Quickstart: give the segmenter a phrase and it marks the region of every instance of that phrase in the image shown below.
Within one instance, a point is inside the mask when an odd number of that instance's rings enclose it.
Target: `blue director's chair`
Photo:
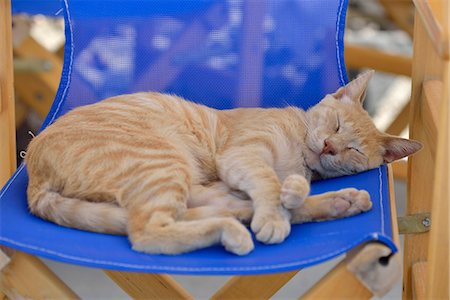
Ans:
[[[65,0],[56,5],[50,4],[46,9],[64,15],[66,36],[64,65],[59,89],[42,129],[75,107],[92,103],[113,95],[149,90],[169,92],[220,109],[239,107],[275,107],[294,105],[307,109],[327,94],[348,82],[343,57],[343,37],[347,0],[127,0]],[[294,225],[288,239],[280,245],[264,245],[255,241],[255,250],[246,256],[238,257],[217,246],[177,256],[151,255],[133,251],[126,237],[94,233],[62,227],[33,216],[28,212],[26,197],[27,177],[26,166],[22,164],[0,192],[0,244],[17,250],[4,270],[4,292],[13,291],[31,298],[50,297],[77,297],[34,258],[22,252],[63,262],[104,269],[107,274],[133,298],[190,298],[189,294],[166,274],[221,275],[236,275],[214,295],[214,299],[239,298],[269,298],[300,270],[346,253],[347,257],[303,297],[314,299],[327,296],[365,298],[386,293],[400,275],[400,263],[398,257],[398,239],[392,190],[392,178],[388,167],[384,166],[356,175],[316,182],[312,186],[312,194],[350,187],[368,190],[373,202],[373,210],[360,215],[335,221]],[[47,294],[29,284],[24,284],[28,279],[46,285]],[[22,278],[22,283],[15,283],[21,268],[27,268],[29,275]],[[21,5],[37,5],[31,1],[17,1],[15,9],[20,10]]]

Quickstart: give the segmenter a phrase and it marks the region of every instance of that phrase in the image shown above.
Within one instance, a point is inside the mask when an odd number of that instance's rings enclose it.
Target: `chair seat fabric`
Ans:
[[[1,216],[0,225],[0,244],[26,252],[59,261],[97,268],[158,273],[212,275],[259,274],[286,271],[303,268],[322,262],[344,253],[356,246],[368,241],[380,241],[397,251],[392,239],[387,174],[385,166],[355,175],[315,182],[311,185],[313,194],[349,187],[368,190],[373,202],[373,209],[363,214],[339,220],[293,225],[290,236],[282,243],[277,245],[265,245],[255,241],[255,250],[246,256],[237,256],[228,252],[220,246],[216,246],[181,255],[151,255],[133,251],[127,237],[101,234],[62,227],[34,216],[28,212],[26,197],[27,175],[23,164],[2,191],[0,205]]]
[[[172,93],[220,109],[255,106],[272,107],[294,105],[307,109],[316,103],[326,94],[347,83],[343,54],[343,37],[347,0],[182,0],[144,0],[114,1],[92,0],[63,0],[61,8],[65,18],[66,39],[64,65],[59,90],[42,129],[68,111],[78,106],[93,103],[111,95],[152,90]],[[279,245],[262,245],[255,240],[255,250],[246,256],[240,257],[227,252],[221,246],[217,246],[177,256],[143,254],[133,251],[127,237],[99,234],[62,227],[31,215],[27,209],[26,190],[28,180],[25,165],[21,166],[0,192],[0,244],[54,260],[99,268],[132,271],[190,274],[254,274],[279,272],[302,268],[333,258],[364,242],[381,241],[396,251],[392,238],[387,173],[385,166],[356,175],[316,182],[312,186],[312,193],[320,193],[350,187],[368,190],[374,206],[371,211],[353,217],[332,221],[294,225],[288,239]]]

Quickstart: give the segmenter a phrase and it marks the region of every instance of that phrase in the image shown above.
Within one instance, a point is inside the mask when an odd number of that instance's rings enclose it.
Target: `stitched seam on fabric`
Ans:
[[[343,4],[344,1],[342,0],[339,5],[338,11],[338,15],[336,27],[335,41],[336,43],[337,55],[336,55],[338,63],[339,74],[342,86],[343,84],[344,86],[345,82],[342,71],[342,63],[340,57],[339,35],[339,34],[341,19],[342,10],[344,5]]]
[[[5,238],[0,237],[0,240],[25,248],[46,253],[50,255],[56,256],[74,261],[95,264],[99,265],[100,264],[118,267],[145,270],[158,269],[158,271],[198,271],[202,272],[215,271],[247,271],[270,270],[293,267],[303,264],[308,264],[321,261],[324,259],[334,257],[345,252],[345,250],[353,248],[367,239],[367,236],[348,246],[350,247],[344,247],[340,249],[313,259],[298,261],[290,263],[278,264],[256,267],[223,267],[225,268],[218,267],[200,268],[178,267],[163,267],[160,265],[155,265],[151,266],[147,265],[130,264],[110,262],[110,261],[93,260],[64,254],[43,248],[21,243]]]
[[[385,231],[384,216],[383,195],[382,189],[383,187],[382,182],[382,178],[381,165],[378,170],[379,172],[379,193],[380,201],[381,219],[381,232],[384,236],[385,235]]]
[[[70,56],[70,62],[68,67],[67,82],[62,94],[59,100],[60,100],[56,109],[49,123],[47,124],[52,124],[56,117],[66,96],[69,86],[70,86],[71,78],[73,63],[74,43],[73,42],[73,30],[70,12],[67,0],[64,0],[64,4],[66,8],[68,23],[69,24],[70,38],[71,51]]]
[[[21,164],[13,176],[9,181],[5,187],[0,195],[0,200],[6,192],[14,181],[15,179],[19,174],[22,170],[24,168],[25,164]]]

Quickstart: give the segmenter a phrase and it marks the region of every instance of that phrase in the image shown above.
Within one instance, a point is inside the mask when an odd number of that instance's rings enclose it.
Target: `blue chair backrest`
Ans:
[[[44,126],[62,114],[78,106],[93,103],[110,96],[141,91],[158,91],[176,94],[190,100],[220,109],[239,107],[280,107],[291,105],[307,108],[315,104],[326,94],[332,92],[347,81],[343,59],[343,35],[347,0],[138,0],[117,1],[64,0],[62,3],[66,21],[66,33],[65,64],[60,88],[51,112]]]

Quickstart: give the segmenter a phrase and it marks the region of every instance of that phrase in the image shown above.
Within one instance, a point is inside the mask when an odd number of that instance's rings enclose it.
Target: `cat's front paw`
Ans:
[[[372,208],[372,204],[369,193],[364,190],[358,190],[354,188],[346,188],[338,191],[336,197],[334,197],[334,202],[333,206],[335,210],[336,217],[346,217],[355,215],[369,210]]]
[[[253,241],[250,233],[245,226],[236,220],[229,220],[225,225],[222,234],[221,238],[221,242],[225,249],[237,255],[245,255],[252,251],[254,247]]]
[[[270,244],[274,244],[283,242],[290,232],[290,216],[288,211],[281,207],[261,207],[255,211],[251,225],[251,229],[255,234],[257,240],[263,243]]]
[[[297,174],[292,174],[286,178],[283,182],[281,189],[280,199],[283,206],[287,209],[294,209],[299,207],[302,205],[309,194],[310,190],[310,185],[308,181],[307,181],[305,177]]]

